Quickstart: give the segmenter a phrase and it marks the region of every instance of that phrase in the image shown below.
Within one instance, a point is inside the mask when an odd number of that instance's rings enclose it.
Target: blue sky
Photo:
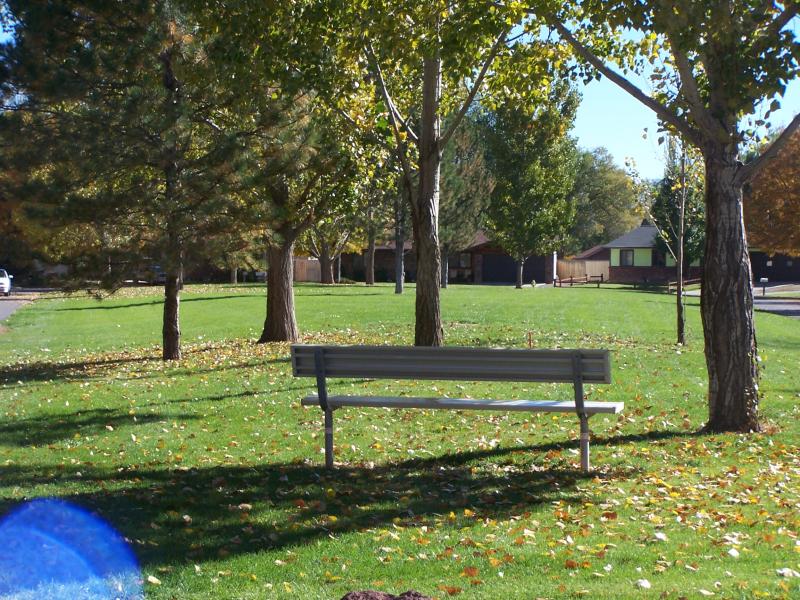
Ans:
[[[663,172],[663,151],[657,144],[658,123],[654,113],[604,77],[599,81],[595,80],[578,88],[583,95],[573,132],[582,147],[589,149],[601,146],[606,147],[615,158],[619,166],[623,166],[627,157],[633,158],[640,174],[649,179],[659,179]],[[770,119],[774,127],[785,126],[800,110],[800,81],[794,80],[788,87],[780,111],[773,114]],[[645,127],[648,131],[647,139],[643,139]]]

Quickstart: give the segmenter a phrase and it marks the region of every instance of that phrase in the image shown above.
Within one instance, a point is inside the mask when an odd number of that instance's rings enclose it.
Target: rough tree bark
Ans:
[[[238,267],[231,267],[230,270],[230,283],[235,285],[238,281]]]
[[[291,237],[284,237],[281,242],[268,244],[267,252],[269,264],[267,274],[267,314],[263,331],[258,343],[284,341],[295,342],[299,337],[294,308],[293,286],[293,259],[295,239]]]
[[[365,283],[369,286],[374,285],[375,281],[375,248],[376,244],[374,228],[370,228],[368,231],[368,245],[365,260]]]
[[[441,249],[441,277],[440,284],[441,288],[447,288],[449,281],[449,255],[446,249]]]
[[[174,213],[167,216],[167,234],[165,295],[162,322],[162,360],[179,360],[181,356],[180,333],[179,295],[182,288],[182,256],[180,236]],[[178,144],[174,140],[163,148],[164,194],[163,202],[165,207],[175,207],[180,197],[180,165]],[[170,46],[164,49],[158,56],[163,68],[163,77],[162,82],[166,92],[164,112],[173,119],[173,125],[177,120],[177,111],[181,101],[181,90],[180,83],[174,73],[172,60],[174,48]]]
[[[701,311],[704,328],[705,352],[709,382],[709,419],[705,429],[715,431],[758,431],[758,374],[756,337],[753,316],[753,299],[751,269],[743,220],[742,187],[736,180],[738,165],[736,146],[732,144],[725,146],[708,144],[704,152],[706,171],[706,228],[705,259],[701,296]]]
[[[441,160],[439,107],[441,94],[441,59],[438,52],[431,56],[425,57],[423,63],[423,100],[419,147],[419,186],[413,213],[414,239],[417,257],[415,346],[441,346],[443,339],[443,333],[440,310],[439,283],[440,257],[438,235],[438,222],[440,167]]]
[[[163,309],[162,334],[162,359],[166,361],[169,360],[179,360],[181,357],[181,352],[179,318],[179,306],[180,300],[179,296],[181,284],[181,278],[178,272],[171,268],[166,274],[165,289],[165,295]]]
[[[330,253],[330,249],[327,243],[322,240],[319,244],[319,254],[318,259],[320,263],[321,273],[321,284],[334,284],[334,260]]]

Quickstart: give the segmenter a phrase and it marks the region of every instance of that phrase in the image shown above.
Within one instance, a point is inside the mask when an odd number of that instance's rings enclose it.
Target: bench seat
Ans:
[[[425,409],[447,409],[511,411],[576,413],[575,403],[570,401],[503,400],[429,397],[395,397],[336,395],[328,395],[327,400],[329,408],[350,407],[418,408]],[[624,402],[606,402],[584,401],[584,409],[587,414],[618,414],[624,409]],[[302,406],[319,406],[319,397],[315,394],[301,399]]]

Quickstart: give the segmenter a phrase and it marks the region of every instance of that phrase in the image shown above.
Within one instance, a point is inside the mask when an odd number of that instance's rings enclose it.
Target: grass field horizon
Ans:
[[[300,407],[299,399],[314,390],[312,380],[291,378],[287,344],[256,345],[266,311],[263,285],[186,286],[180,309],[185,359],[174,364],[159,361],[161,291],[157,288],[129,289],[102,302],[82,297],[41,299],[13,315],[0,339],[0,515],[32,497],[59,497],[96,512],[130,539],[144,574],[161,582],[146,584],[147,598],[338,598],[353,589],[416,590],[438,598],[459,598],[798,597],[800,579],[779,574],[800,571],[800,381],[800,322],[757,312],[764,434],[710,436],[699,433],[706,416],[706,378],[697,298],[688,298],[687,346],[674,345],[674,296],[619,288],[514,288],[455,285],[441,292],[446,345],[480,346],[594,348],[612,350],[612,385],[588,387],[590,399],[626,402],[623,415],[593,417],[592,475],[578,471],[577,417],[566,415],[344,409],[335,413],[338,469],[329,473],[322,468],[320,410]],[[392,287],[298,285],[295,292],[302,342],[408,344],[413,341],[414,289],[396,297]],[[542,384],[359,380],[332,382],[332,391],[497,398],[570,399],[570,386]]]

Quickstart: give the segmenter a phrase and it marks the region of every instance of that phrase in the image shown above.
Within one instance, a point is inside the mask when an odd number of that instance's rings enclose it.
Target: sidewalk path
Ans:
[[[21,307],[28,303],[30,301],[22,300],[4,300],[0,300],[0,322],[5,320]]]
[[[761,311],[768,312],[797,319],[800,319],[800,299],[773,297],[766,297],[754,296],[754,309]]]

